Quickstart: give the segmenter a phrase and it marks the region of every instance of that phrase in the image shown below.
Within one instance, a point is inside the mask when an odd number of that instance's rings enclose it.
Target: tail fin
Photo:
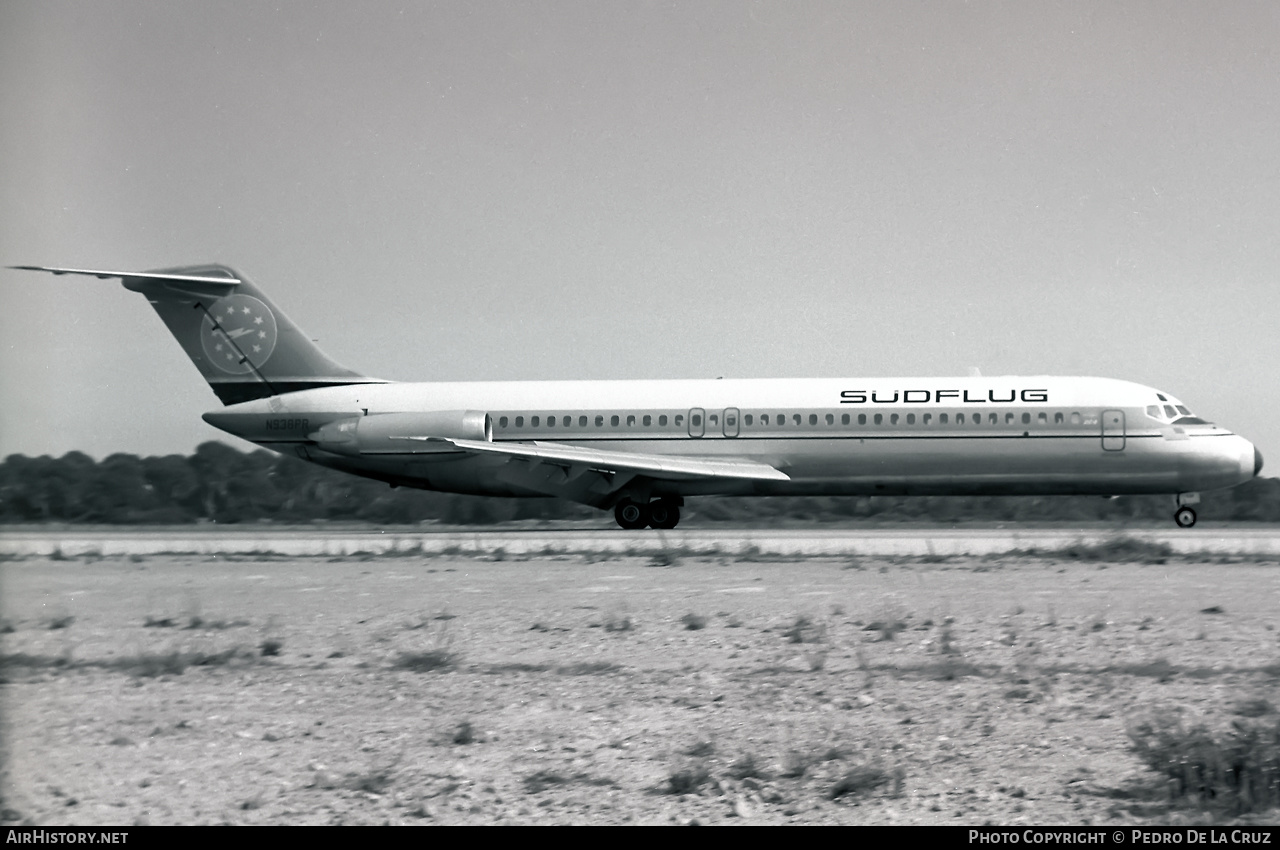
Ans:
[[[20,266],[14,268],[63,274],[79,274],[121,279],[125,288],[144,294],[224,405],[312,388],[360,383],[382,383],[341,366],[328,357],[254,285],[227,266],[200,265],[141,272],[126,272]]]

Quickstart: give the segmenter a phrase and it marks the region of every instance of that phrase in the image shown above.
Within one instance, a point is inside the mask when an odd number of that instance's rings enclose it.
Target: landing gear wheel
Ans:
[[[614,510],[616,523],[624,529],[633,530],[643,529],[649,524],[650,519],[648,507],[629,500],[623,500],[617,504]]]
[[[672,529],[678,524],[680,517],[679,506],[673,502],[661,499],[650,503],[649,508],[650,520],[649,525],[655,529]]]
[[[1182,528],[1189,528],[1195,525],[1197,520],[1197,515],[1194,509],[1184,506],[1178,509],[1175,513],[1174,518],[1177,525]]]

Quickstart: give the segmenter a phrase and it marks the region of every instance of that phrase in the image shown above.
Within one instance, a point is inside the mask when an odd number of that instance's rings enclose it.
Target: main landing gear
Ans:
[[[647,526],[657,529],[672,529],[678,524],[680,517],[679,503],[672,499],[658,499],[645,504],[625,499],[617,504],[614,509],[615,519],[622,528],[630,530],[638,530]]]

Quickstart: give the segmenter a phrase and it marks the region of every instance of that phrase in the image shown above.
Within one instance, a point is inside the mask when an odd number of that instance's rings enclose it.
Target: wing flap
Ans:
[[[584,467],[603,472],[622,472],[669,480],[711,478],[724,478],[769,481],[789,481],[789,476],[772,466],[755,461],[694,456],[655,455],[594,449],[555,443],[540,442],[526,443],[495,442],[427,437],[402,437],[406,440],[447,442],[467,452],[497,454],[515,458],[524,458],[558,464]]]

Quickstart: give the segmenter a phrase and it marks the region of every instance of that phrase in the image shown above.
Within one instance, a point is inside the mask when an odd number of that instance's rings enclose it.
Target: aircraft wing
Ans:
[[[549,442],[516,443],[430,437],[409,436],[396,439],[447,443],[465,452],[494,454],[571,469],[610,474],[621,474],[628,478],[636,476],[666,480],[680,480],[722,478],[767,481],[788,481],[789,476],[775,467],[756,461],[695,456],[656,455],[588,448]]]

